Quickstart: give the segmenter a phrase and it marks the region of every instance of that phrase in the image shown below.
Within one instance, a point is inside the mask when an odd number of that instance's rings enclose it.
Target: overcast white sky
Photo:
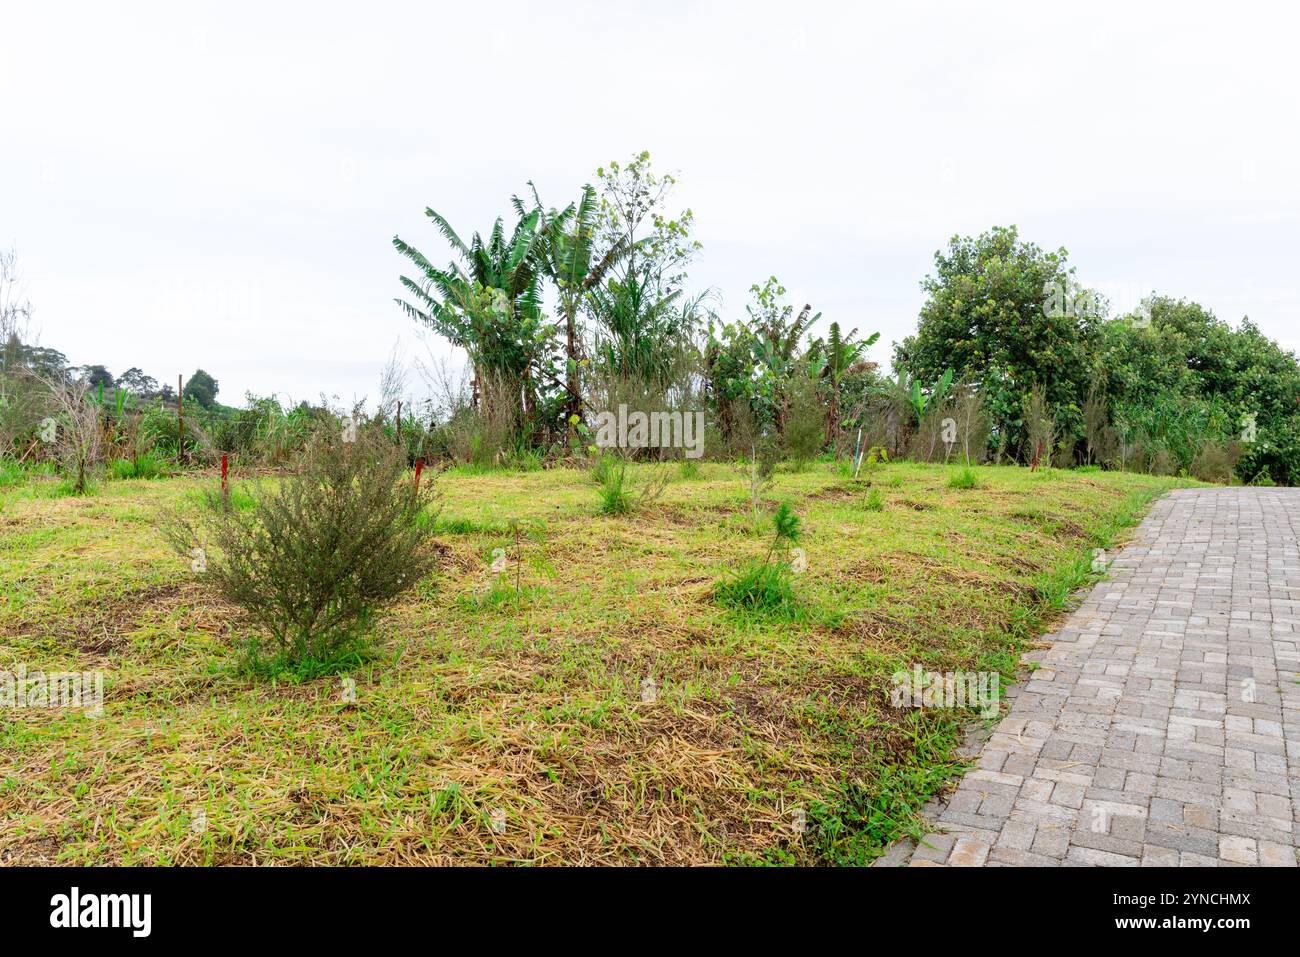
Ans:
[[[680,200],[694,209],[704,250],[691,275],[698,288],[715,287],[727,316],[741,315],[750,284],[777,273],[798,305],[808,300],[830,320],[883,334],[876,358],[913,329],[933,254],[950,236],[1008,223],[1045,248],[1067,247],[1082,279],[1126,306],[1152,290],[1195,299],[1234,323],[1246,314],[1289,348],[1300,349],[1300,184],[1300,57],[1296,56],[1297,15],[1282,4],[1010,3],[901,4],[724,2],[364,3],[59,3],[0,0],[0,246],[16,246],[43,343],[117,373],[134,364],[163,381],[201,365],[220,381],[222,401],[240,403],[245,390],[299,398],[377,396],[380,371],[396,341],[420,352],[414,326],[393,304],[404,263],[389,244],[396,232],[442,262],[449,252],[421,211],[431,204],[466,234],[488,227],[532,178],[548,204],[563,205],[599,164],[648,148],[659,168],[680,171]]]

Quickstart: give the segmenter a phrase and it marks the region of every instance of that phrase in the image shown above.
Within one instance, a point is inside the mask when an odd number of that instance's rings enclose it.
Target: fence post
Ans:
[[[177,406],[178,404],[178,461],[183,463],[185,459],[184,444],[183,396],[183,375],[178,375]]]

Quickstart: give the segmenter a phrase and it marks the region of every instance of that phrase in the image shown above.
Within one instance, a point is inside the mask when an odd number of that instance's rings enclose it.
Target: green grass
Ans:
[[[146,453],[134,459],[119,459],[112,461],[109,465],[109,473],[115,480],[138,479],[154,479],[164,477],[168,472],[168,463],[162,458],[152,453]]]
[[[354,703],[342,678],[239,669],[250,626],[236,610],[220,604],[158,534],[159,521],[217,481],[212,475],[104,482],[89,497],[58,496],[50,476],[27,475],[0,492],[0,669],[103,670],[104,715],[6,710],[0,732],[0,863],[207,864],[292,863],[359,864],[847,864],[868,862],[899,836],[917,832],[919,806],[962,767],[955,750],[975,713],[894,710],[888,702],[889,675],[902,668],[1014,672],[1019,655],[1092,579],[1091,549],[1115,545],[1156,495],[1180,482],[1136,475],[978,467],[975,489],[950,489],[948,468],[894,462],[876,469],[868,494],[826,462],[778,475],[766,507],[787,499],[799,516],[808,570],[791,578],[796,610],[771,616],[718,604],[715,584],[767,555],[774,526],[751,516],[746,482],[728,464],[702,463],[690,482],[670,482],[660,498],[623,515],[603,515],[590,475],[574,470],[457,472],[440,478],[439,568],[374,625],[369,658],[353,663]],[[520,543],[521,590],[514,589],[515,554],[504,576],[489,568],[511,520],[545,521],[545,539]],[[658,687],[653,703],[641,700],[647,677]],[[499,834],[488,823],[498,810],[508,822]],[[803,834],[790,827],[794,811],[807,819]]]
[[[752,561],[742,566],[740,570],[721,581],[715,589],[714,596],[722,605],[743,611],[772,615],[780,615],[794,609],[797,603],[788,570],[783,564]]]
[[[948,481],[948,487],[952,489],[963,489],[968,490],[978,488],[978,479],[973,469],[969,468],[964,468],[959,471],[954,473]]]

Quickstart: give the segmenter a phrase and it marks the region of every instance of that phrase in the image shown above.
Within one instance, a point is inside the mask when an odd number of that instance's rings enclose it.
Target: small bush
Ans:
[[[1206,442],[1192,464],[1190,470],[1192,475],[1202,481],[1224,484],[1230,483],[1244,452],[1240,443],[1233,441],[1217,441],[1211,440]]]
[[[701,473],[700,465],[697,460],[689,459],[683,459],[679,465],[680,475],[680,479],[687,481],[698,479]]]
[[[866,498],[864,506],[867,511],[879,512],[884,510],[884,501],[881,492],[877,489],[872,488],[869,492]]]
[[[789,406],[784,431],[784,441],[795,472],[802,471],[810,460],[820,453],[826,442],[825,425],[826,413],[817,393],[817,382],[808,373],[806,366],[802,365],[791,376],[788,396]]]
[[[974,489],[978,487],[979,483],[975,474],[971,469],[967,468],[953,474],[948,483],[949,488],[956,489]]]
[[[363,431],[354,443],[346,443],[332,430],[322,430],[310,439],[297,469],[272,493],[261,495],[248,507],[232,506],[234,497],[213,489],[206,495],[197,529],[181,517],[165,529],[172,546],[188,557],[196,547],[204,548],[204,576],[224,599],[246,610],[269,634],[273,643],[272,665],[312,676],[355,664],[373,613],[416,584],[433,567],[434,555],[427,546],[436,523],[425,518],[435,499],[430,476],[417,492],[400,451],[376,432]],[[255,642],[249,648],[254,665],[261,661],[261,646]]]
[[[618,467],[620,460],[618,456],[607,453],[602,453],[595,458],[590,467],[589,474],[595,483],[602,486],[606,484],[612,471]]]

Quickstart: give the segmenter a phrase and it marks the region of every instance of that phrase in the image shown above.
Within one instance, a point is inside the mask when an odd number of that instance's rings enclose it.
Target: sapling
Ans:
[[[714,595],[721,603],[742,609],[762,611],[773,611],[794,605],[794,595],[790,580],[792,573],[791,550],[801,537],[801,520],[788,503],[781,503],[773,513],[773,537],[762,560],[748,562],[736,574],[716,585]]]

